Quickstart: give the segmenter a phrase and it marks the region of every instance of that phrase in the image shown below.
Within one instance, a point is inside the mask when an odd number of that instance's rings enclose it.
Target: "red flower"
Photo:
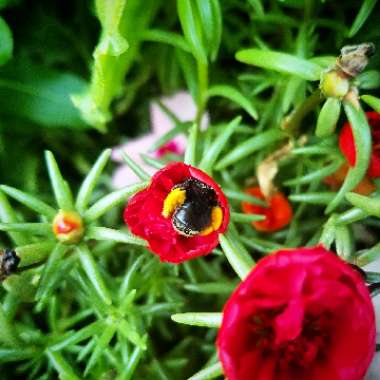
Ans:
[[[367,174],[370,177],[380,177],[380,114],[375,112],[367,112],[366,114],[369,124],[371,128],[372,141],[372,151],[371,158]],[[346,122],[343,127],[340,133],[339,140],[339,146],[341,151],[346,158],[348,162],[351,166],[354,166],[356,161],[356,153],[353,135],[350,124]]]
[[[252,224],[257,231],[271,232],[279,230],[288,225],[291,220],[293,215],[291,206],[284,194],[280,192],[276,192],[267,200],[268,204],[268,207],[253,204],[246,202],[242,202],[242,208],[244,213],[249,214],[265,215],[265,220],[252,222]],[[266,200],[259,186],[246,189],[245,193],[262,200]]]
[[[279,251],[261,260],[255,268],[234,292],[226,304],[224,310],[222,325],[219,331],[217,342],[220,357],[227,379],[233,380],[363,380],[375,351],[375,321],[374,310],[369,293],[360,274],[344,261],[321,246],[310,248],[303,248]]]
[[[179,162],[170,164],[156,173],[152,178],[150,186],[136,194],[130,199],[124,213],[124,219],[132,233],[148,241],[150,250],[159,256],[162,261],[177,263],[210,253],[218,244],[218,235],[226,230],[229,220],[229,210],[226,198],[218,185],[205,173],[194,167]]]

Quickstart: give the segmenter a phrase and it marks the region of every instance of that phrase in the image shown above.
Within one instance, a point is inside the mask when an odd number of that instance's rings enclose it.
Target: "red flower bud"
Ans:
[[[54,219],[52,224],[54,233],[57,239],[62,242],[69,244],[73,244],[77,243],[81,240],[84,231],[83,227],[83,223],[80,215],[75,211],[66,211],[60,210]]]
[[[244,213],[249,214],[256,214],[265,216],[265,220],[252,222],[252,224],[256,230],[266,232],[273,232],[281,229],[290,223],[293,214],[291,206],[284,194],[280,192],[276,192],[267,199],[268,205],[267,207],[253,204],[246,202],[242,202],[242,208]],[[266,200],[259,186],[246,189],[245,193],[262,200]]]
[[[218,334],[217,343],[219,355],[226,377],[231,380],[363,380],[374,354],[375,348],[375,321],[374,308],[368,291],[361,275],[347,263],[321,246],[310,248],[302,248],[279,251],[261,260],[248,276],[238,287],[227,302],[224,308],[222,324]]]
[[[124,212],[124,219],[133,234],[147,240],[150,250],[159,256],[162,261],[174,263],[180,263],[187,260],[210,253],[218,244],[218,235],[226,230],[229,220],[229,210],[226,198],[218,185],[205,173],[198,169],[183,163],[176,162],[168,165],[159,171],[153,176],[149,187],[137,193],[130,199]]]
[[[366,114],[369,124],[371,128],[372,142],[372,152],[369,166],[367,174],[370,177],[380,177],[380,114],[375,112],[367,112]],[[340,133],[339,140],[339,146],[341,151],[346,158],[348,162],[351,166],[354,166],[356,161],[356,152],[354,140],[353,135],[350,124],[346,122],[343,127]]]

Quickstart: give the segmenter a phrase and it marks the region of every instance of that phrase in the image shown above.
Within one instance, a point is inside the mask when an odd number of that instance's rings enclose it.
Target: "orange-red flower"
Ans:
[[[244,213],[249,214],[256,214],[265,216],[265,220],[252,222],[252,226],[259,231],[270,232],[276,231],[281,229],[290,223],[293,214],[291,205],[284,194],[278,191],[277,191],[266,200],[268,204],[267,207],[246,202],[242,202],[242,208]],[[265,201],[265,198],[261,191],[260,187],[251,187],[245,190],[245,193]]]
[[[226,230],[229,220],[229,210],[227,200],[219,186],[205,173],[198,169],[180,162],[176,162],[168,165],[159,171],[153,176],[149,187],[137,193],[130,199],[124,212],[124,219],[131,232],[147,241],[151,251],[159,256],[162,261],[174,263],[180,263],[187,260],[210,253],[219,244],[218,235]]]
[[[374,309],[369,292],[361,275],[347,263],[321,246],[310,248],[300,248],[279,251],[262,259],[234,292],[224,307],[222,324],[218,334],[217,343],[219,357],[223,366],[225,377],[232,380],[363,380],[374,354],[376,329]]]

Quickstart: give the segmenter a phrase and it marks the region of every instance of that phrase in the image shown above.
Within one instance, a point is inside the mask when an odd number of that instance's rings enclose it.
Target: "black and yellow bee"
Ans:
[[[19,263],[21,259],[17,256],[15,250],[5,249],[0,252],[0,282],[5,280],[5,279],[16,271]]]

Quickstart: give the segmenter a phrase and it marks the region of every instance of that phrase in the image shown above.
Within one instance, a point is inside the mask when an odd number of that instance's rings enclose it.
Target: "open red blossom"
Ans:
[[[219,354],[227,379],[233,380],[363,380],[374,354],[375,346],[375,323],[374,308],[368,291],[360,274],[347,263],[321,246],[310,248],[301,248],[279,251],[262,259],[244,281],[238,287],[225,305],[222,323],[217,340]]]
[[[150,250],[159,256],[162,261],[178,263],[210,253],[218,244],[218,235],[226,230],[229,220],[229,210],[227,200],[219,186],[205,173],[198,169],[180,162],[176,162],[168,165],[159,171],[153,176],[149,187],[137,193],[130,199],[124,212],[124,219],[133,234],[147,240]]]
[[[252,222],[252,224],[257,231],[273,232],[281,229],[290,223],[293,215],[291,205],[283,193],[279,192],[275,192],[270,198],[266,200],[268,203],[268,207],[257,205],[247,202],[242,202],[242,209],[245,214],[256,214],[265,216],[265,220]],[[245,193],[253,196],[264,201],[265,199],[259,186],[256,187],[251,187],[245,190]]]
[[[371,128],[372,142],[372,152],[369,166],[367,174],[370,177],[380,177],[380,114],[376,112],[367,112],[366,114],[369,124]],[[356,161],[356,152],[354,140],[352,130],[350,125],[347,121],[343,127],[340,133],[339,140],[339,146],[341,151],[346,158],[348,162],[351,166],[354,166]]]

